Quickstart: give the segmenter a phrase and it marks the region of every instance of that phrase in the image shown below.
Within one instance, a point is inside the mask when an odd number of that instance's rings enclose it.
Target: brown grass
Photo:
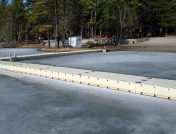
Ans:
[[[24,44],[26,45],[20,45],[16,47],[18,48],[42,48],[44,46],[41,44]]]
[[[41,48],[41,51],[46,52],[64,52],[75,51],[88,50],[92,50],[88,48]]]

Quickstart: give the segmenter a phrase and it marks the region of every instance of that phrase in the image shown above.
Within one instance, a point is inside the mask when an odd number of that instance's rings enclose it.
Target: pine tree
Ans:
[[[0,41],[2,41],[6,43],[9,47],[11,46],[12,38],[12,29],[11,31],[12,27],[11,29],[12,25],[12,12],[10,6],[9,7],[7,3],[9,2],[6,0],[1,0],[0,3]]]
[[[49,48],[50,46],[51,31],[52,27],[52,22],[50,18],[49,10],[48,6],[49,2],[44,0],[35,0],[37,1],[33,2],[28,12],[28,22],[32,27],[32,32],[37,36],[39,40],[42,38],[46,38],[46,36],[47,36],[49,44]]]

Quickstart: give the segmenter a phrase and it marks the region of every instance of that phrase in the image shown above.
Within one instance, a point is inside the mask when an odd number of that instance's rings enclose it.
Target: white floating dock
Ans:
[[[151,96],[168,99],[176,100],[176,80],[159,79],[153,78],[136,76],[119,74],[103,72],[94,71],[90,70],[74,69],[72,68],[56,67],[44,65],[30,64],[15,62],[0,61],[0,69],[19,73],[32,75],[36,76],[45,77],[51,79],[62,80],[77,83],[89,85],[93,86],[106,88],[116,90],[124,91],[143,95]]]

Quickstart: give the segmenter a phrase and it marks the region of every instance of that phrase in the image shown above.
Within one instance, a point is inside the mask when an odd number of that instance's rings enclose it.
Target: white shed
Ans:
[[[83,36],[72,36],[74,37],[69,37],[69,46],[76,47],[81,47],[82,37]]]

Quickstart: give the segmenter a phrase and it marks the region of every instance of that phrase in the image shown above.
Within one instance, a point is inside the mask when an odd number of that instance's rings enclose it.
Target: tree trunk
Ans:
[[[91,11],[91,38],[95,37],[94,36],[94,32],[93,19],[93,11]]]
[[[50,48],[50,31],[48,31],[48,48]]]
[[[57,0],[55,0],[55,47],[59,48],[59,44],[58,33],[58,12],[57,7],[58,9],[58,4]]]
[[[95,0],[95,4],[96,8],[95,6],[94,19],[94,36],[96,36],[96,31],[97,33],[96,29],[97,31],[97,10],[98,0]]]

